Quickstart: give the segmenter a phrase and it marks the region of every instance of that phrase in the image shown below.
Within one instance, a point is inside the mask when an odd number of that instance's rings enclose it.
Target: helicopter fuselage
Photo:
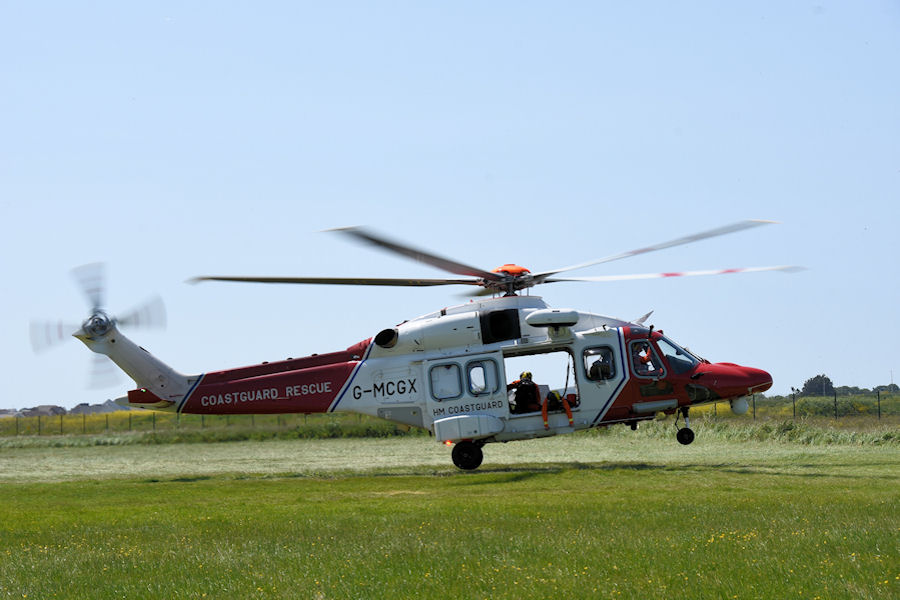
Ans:
[[[608,317],[571,310],[552,309],[536,296],[508,296],[475,301],[412,319],[341,351],[208,373],[186,379],[186,388],[154,389],[153,382],[128,393],[128,405],[189,413],[235,414],[355,412],[429,430],[440,442],[500,442],[548,436],[617,423],[633,423],[700,404],[717,401],[734,401],[769,388],[773,382],[767,372],[728,363],[713,364],[699,358],[653,329]],[[506,384],[519,375],[507,372],[510,359],[555,354],[565,357],[565,386],[540,386],[539,406],[520,406]]]

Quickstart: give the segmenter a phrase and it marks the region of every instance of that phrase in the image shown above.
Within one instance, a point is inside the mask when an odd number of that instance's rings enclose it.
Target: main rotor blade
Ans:
[[[166,324],[166,316],[165,305],[160,297],[155,296],[143,304],[135,308],[117,320],[118,323],[127,327],[153,327],[164,328]]]
[[[346,228],[338,228],[330,230],[348,235],[369,244],[436,267],[455,274],[481,278],[490,281],[500,281],[504,278],[498,274],[475,267],[469,266],[450,259],[444,258],[423,250],[415,248],[373,233],[360,227],[350,227]]]
[[[105,287],[105,264],[100,262],[83,265],[72,270],[72,275],[90,303],[92,311],[100,310],[104,305]]]
[[[773,221],[757,220],[745,220],[728,225],[686,236],[665,242],[626,252],[558,269],[538,273],[534,275],[536,283],[546,282],[547,278],[556,274],[622,259],[638,255],[682,245],[763,225],[777,223]]]
[[[470,285],[481,285],[481,281],[474,279],[428,279],[384,278],[341,278],[319,277],[243,277],[221,276],[203,276],[193,278],[187,281],[194,283],[205,281],[219,281],[269,283],[302,284],[351,285],[396,286],[421,287],[459,284]]]
[[[544,283],[581,281],[586,282],[601,282],[681,277],[690,276],[720,275],[742,273],[772,271],[779,271],[791,273],[802,271],[804,267],[794,266],[769,266],[767,267],[756,267],[710,270],[701,270],[677,272],[652,273],[644,274],[614,275],[589,277],[571,277],[559,278],[553,277],[545,279]]]

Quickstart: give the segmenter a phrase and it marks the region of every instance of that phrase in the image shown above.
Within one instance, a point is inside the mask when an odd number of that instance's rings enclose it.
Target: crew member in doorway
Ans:
[[[519,379],[507,385],[507,391],[514,390],[515,392],[511,400],[514,405],[510,412],[517,414],[540,411],[541,407],[539,388],[534,382],[530,371],[525,371],[520,374]]]
[[[649,344],[645,342],[636,343],[632,346],[633,356],[633,363],[636,374],[645,376],[652,375],[657,369],[652,360],[652,355]]]

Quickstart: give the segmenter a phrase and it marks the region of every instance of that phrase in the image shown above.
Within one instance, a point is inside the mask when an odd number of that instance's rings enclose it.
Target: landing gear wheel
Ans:
[[[454,465],[463,470],[472,470],[476,469],[481,465],[483,458],[483,453],[481,447],[473,442],[467,441],[463,441],[456,444],[453,448],[451,455]]]
[[[693,430],[689,428],[685,427],[678,430],[676,436],[678,442],[683,445],[688,445],[692,443],[695,436]]]
[[[689,412],[689,406],[684,406],[679,409],[680,414],[684,417],[686,427],[678,429],[676,436],[678,442],[683,445],[688,445],[692,443],[694,439],[694,432],[690,429]],[[677,428],[678,420],[676,415],[675,424]]]

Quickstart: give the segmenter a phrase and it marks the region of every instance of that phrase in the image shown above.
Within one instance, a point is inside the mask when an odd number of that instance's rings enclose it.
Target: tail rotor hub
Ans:
[[[103,311],[97,310],[82,324],[84,331],[88,333],[91,338],[101,337],[110,331],[113,327],[113,320],[105,313]]]

